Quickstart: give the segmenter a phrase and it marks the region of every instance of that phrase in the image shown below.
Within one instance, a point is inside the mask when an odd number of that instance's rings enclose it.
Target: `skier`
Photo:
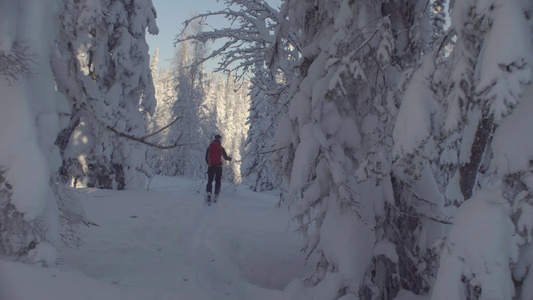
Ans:
[[[211,201],[212,189],[212,182],[215,178],[215,193],[214,202],[217,202],[221,187],[222,169],[222,157],[228,161],[232,160],[231,156],[228,156],[224,148],[222,147],[221,142],[222,137],[217,133],[214,140],[207,149],[205,158],[208,165],[208,179],[206,189],[207,197],[207,201],[209,205]]]

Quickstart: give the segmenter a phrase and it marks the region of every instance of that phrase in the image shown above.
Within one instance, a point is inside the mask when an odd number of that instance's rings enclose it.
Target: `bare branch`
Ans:
[[[151,133],[142,137],[137,137],[117,130],[113,127],[97,119],[101,123],[108,129],[118,135],[124,138],[128,139],[156,148],[164,150],[170,149],[185,145],[186,144],[180,144],[179,142],[183,134],[183,132],[174,143],[169,145],[160,145],[150,142],[146,141],[146,139],[155,135],[159,133],[168,128],[182,118],[178,116],[171,122],[165,126],[161,129],[153,133]],[[80,107],[86,111],[90,111],[84,106]]]
[[[142,139],[145,139],[153,136],[158,134],[164,130],[168,128],[174,124],[179,120],[183,118],[179,116],[178,116],[171,122],[170,123],[159,130],[150,134],[144,136]]]
[[[279,151],[280,150],[287,148],[287,146],[283,147],[267,151],[263,152],[258,152],[255,154],[262,155],[267,154]]]
[[[28,54],[27,47],[22,46],[19,42],[15,42],[10,50],[7,54],[0,50],[0,75],[4,76],[9,83],[12,80],[18,81],[22,78],[29,78],[33,77],[37,63],[35,60],[35,55]]]
[[[266,2],[262,0],[225,0],[226,6],[237,6],[241,9],[238,11],[228,8],[219,11],[200,14],[184,22],[184,28],[176,40],[175,44],[191,40],[204,43],[215,40],[228,40],[222,45],[197,63],[202,63],[216,57],[223,57],[214,72],[225,71],[235,73],[238,79],[243,78],[254,65],[268,63],[270,68],[281,68],[281,66],[274,66],[273,61],[274,56],[280,55],[279,50],[281,44],[288,44],[295,40],[290,37],[282,37],[279,28],[279,18],[282,18],[277,10],[273,8]],[[213,30],[191,35],[184,34],[193,21],[204,22],[208,17],[222,16],[230,21],[231,25],[227,28]],[[299,49],[298,45],[293,45],[295,49]]]
[[[450,219],[445,219],[433,216],[429,216],[421,213],[420,212],[416,212],[417,215],[412,215],[404,212],[399,209],[393,205],[388,204],[390,205],[387,206],[391,208],[394,210],[398,213],[406,217],[413,218],[425,218],[433,221],[439,223],[449,225],[453,224],[453,221],[449,220]]]
[[[153,147],[164,150],[170,149],[185,145],[186,144],[180,144],[179,141],[180,141],[183,134],[183,132],[174,143],[169,145],[160,145],[144,140],[150,136],[154,136],[151,134],[147,136],[142,137],[138,137],[122,132],[120,132],[114,128],[110,126],[107,126],[107,128],[116,134],[121,137],[141,143]]]

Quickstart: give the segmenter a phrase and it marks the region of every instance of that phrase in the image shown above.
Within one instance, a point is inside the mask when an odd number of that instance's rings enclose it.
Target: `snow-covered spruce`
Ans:
[[[54,6],[42,1],[32,0],[8,0],[0,2],[0,92],[0,255],[13,257],[23,261],[38,262],[44,265],[54,265],[57,257],[57,249],[61,241],[61,224],[57,198],[53,191],[56,189],[57,171],[61,164],[60,150],[53,144],[64,121],[59,115],[70,112],[64,97],[55,90],[54,79],[50,65],[50,57],[54,47],[56,10]]]
[[[57,49],[53,64],[54,74],[58,88],[67,98],[72,110],[69,123],[59,136],[57,143],[62,151],[63,163],[61,170],[61,177],[64,182],[69,182],[74,186],[87,186],[119,189],[142,186],[149,171],[145,163],[146,146],[119,136],[116,132],[141,137],[145,135],[145,121],[143,114],[152,114],[156,106],[155,95],[149,64],[148,46],[145,39],[146,31],[152,34],[158,34],[158,29],[155,23],[155,10],[151,1],[108,1],[84,0],[74,6],[68,1],[60,2],[59,35],[57,39]]]

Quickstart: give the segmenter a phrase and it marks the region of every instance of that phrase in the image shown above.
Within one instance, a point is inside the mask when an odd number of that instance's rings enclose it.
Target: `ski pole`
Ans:
[[[206,179],[206,174],[208,173],[204,173],[204,177],[199,187],[198,188],[197,193],[200,193],[200,190],[204,183]]]

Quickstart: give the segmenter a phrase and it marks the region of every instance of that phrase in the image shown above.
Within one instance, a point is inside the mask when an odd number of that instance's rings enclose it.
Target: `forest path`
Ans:
[[[279,293],[292,279],[305,276],[315,267],[313,261],[305,265],[303,255],[300,251],[300,239],[295,231],[296,225],[290,219],[286,208],[277,207],[278,197],[273,193],[255,193],[240,185],[234,190],[230,188],[224,190],[218,203],[211,206],[204,205],[202,194],[196,192],[201,183],[182,178],[157,176],[151,183],[149,191],[134,190],[114,191],[87,189],[81,196],[88,218],[101,226],[82,229],[83,238],[86,244],[77,249],[66,249],[61,252],[61,264],[74,268],[93,278],[128,289],[139,290],[139,299],[267,299]]]

